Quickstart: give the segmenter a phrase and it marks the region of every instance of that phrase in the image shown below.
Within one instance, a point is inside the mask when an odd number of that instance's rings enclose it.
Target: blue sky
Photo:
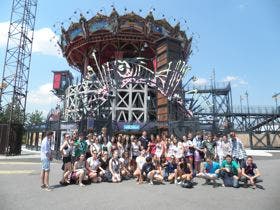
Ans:
[[[280,92],[280,0],[195,0],[149,1],[143,0],[139,1],[125,0],[116,1],[96,0],[82,0],[78,1],[72,0],[39,0],[34,41],[34,51],[32,57],[29,85],[29,93],[27,101],[27,111],[30,112],[36,109],[41,110],[47,113],[50,108],[55,106],[57,100],[50,93],[53,70],[60,70],[71,69],[64,58],[57,54],[57,50],[54,46],[54,42],[49,41],[55,30],[52,25],[63,22],[67,25],[69,16],[77,20],[78,15],[74,15],[74,10],[85,12],[90,10],[89,18],[101,9],[108,15],[111,11],[110,5],[114,4],[120,14],[124,13],[124,8],[137,13],[142,9],[141,15],[145,16],[151,8],[155,8],[154,16],[159,18],[164,14],[173,26],[179,19],[182,29],[186,30],[187,35],[194,36],[193,50],[194,54],[189,61],[193,71],[189,74],[199,76],[199,83],[205,83],[209,82],[213,69],[215,69],[216,81],[232,81],[233,105],[240,105],[240,95],[244,95],[247,89],[249,96],[250,105],[275,106],[275,101],[271,98],[274,93]],[[7,35],[12,1],[2,0],[0,12],[0,66],[3,67]],[[187,25],[183,21],[187,19]]]

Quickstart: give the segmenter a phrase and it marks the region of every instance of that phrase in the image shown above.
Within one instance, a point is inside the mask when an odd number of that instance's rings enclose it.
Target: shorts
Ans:
[[[42,170],[47,171],[51,170],[50,169],[50,160],[46,158],[40,161],[42,161]]]
[[[202,160],[200,155],[199,151],[195,151],[194,154],[194,161],[196,162],[200,162]]]

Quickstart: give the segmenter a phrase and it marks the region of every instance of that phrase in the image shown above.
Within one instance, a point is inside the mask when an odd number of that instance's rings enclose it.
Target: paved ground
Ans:
[[[192,189],[185,189],[178,186],[168,184],[152,186],[148,184],[138,185],[133,181],[126,181],[119,184],[105,183],[88,185],[84,188],[74,185],[63,187],[57,184],[61,176],[60,162],[54,162],[52,165],[51,177],[50,182],[53,188],[52,192],[41,190],[39,177],[41,165],[38,158],[38,154],[27,154],[18,158],[12,158],[0,157],[0,209],[37,209],[116,209],[161,209],[159,210],[172,209],[230,209],[279,210],[280,202],[280,186],[279,182],[280,166],[280,153],[273,152],[271,156],[257,156],[256,161],[262,174],[264,180],[261,184],[266,190],[256,189],[257,190],[241,188],[237,189],[220,187],[215,189],[210,186],[202,186],[202,180],[194,180],[199,183]]]

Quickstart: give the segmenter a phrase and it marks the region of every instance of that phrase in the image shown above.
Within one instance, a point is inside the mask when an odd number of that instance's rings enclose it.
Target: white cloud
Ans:
[[[61,51],[58,45],[57,44],[58,37],[55,34],[50,28],[42,28],[38,30],[36,30],[35,29],[34,34],[33,51],[35,53],[39,53],[47,55],[50,55],[61,56]]]
[[[9,27],[9,22],[0,22],[0,47],[2,47],[6,46],[7,42],[8,33]]]
[[[36,110],[42,111],[44,117],[48,117],[47,116],[51,109],[56,107],[56,105],[61,101],[51,92],[52,88],[52,84],[51,83],[47,83],[40,86],[36,89],[29,91],[28,95],[27,96],[27,108],[26,106],[27,113],[31,113],[35,111]]]
[[[207,79],[203,78],[196,78],[198,79],[194,82],[193,83],[194,85],[199,86],[207,85],[209,82]]]
[[[226,82],[230,82],[233,87],[237,87],[241,86],[248,85],[248,82],[247,82],[239,77],[237,76],[228,76],[226,77],[221,81]]]
[[[51,83],[47,83],[42,85],[37,89],[36,90],[32,90],[28,93],[27,102],[28,105],[31,106],[43,105],[48,106],[54,105],[55,106],[58,101],[58,98],[51,92],[52,88],[52,84]]]
[[[46,55],[51,55],[61,57],[61,51],[59,47],[56,43],[57,43],[58,37],[50,28],[42,28],[34,31],[33,49],[33,53],[38,53]],[[5,48],[7,43],[8,32],[9,28],[9,22],[0,22],[0,47]]]
[[[239,78],[235,76],[228,76],[224,78],[223,81],[224,82],[228,82],[237,81]]]
[[[248,6],[248,3],[243,2],[245,3],[240,3],[238,6],[239,10],[241,11],[245,10]]]

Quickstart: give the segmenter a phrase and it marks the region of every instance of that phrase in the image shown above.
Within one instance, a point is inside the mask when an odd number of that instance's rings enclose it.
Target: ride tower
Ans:
[[[65,92],[65,106],[63,116],[66,121],[85,122],[87,128],[97,126],[96,122],[106,122],[111,125],[114,132],[126,131],[131,132],[138,132],[142,130],[159,129],[168,131],[168,122],[184,116],[185,112],[174,114],[174,97],[183,97],[182,82],[183,78],[190,69],[187,63],[191,50],[191,44],[192,38],[188,38],[184,31],[180,31],[180,25],[171,26],[165,19],[156,20],[151,12],[144,18],[132,12],[120,16],[114,8],[109,16],[98,13],[88,21],[81,13],[79,21],[70,25],[68,29],[62,28],[61,40],[59,44],[69,65],[81,73],[81,80],[79,84],[68,87]],[[184,102],[177,100],[176,105],[184,108]]]

